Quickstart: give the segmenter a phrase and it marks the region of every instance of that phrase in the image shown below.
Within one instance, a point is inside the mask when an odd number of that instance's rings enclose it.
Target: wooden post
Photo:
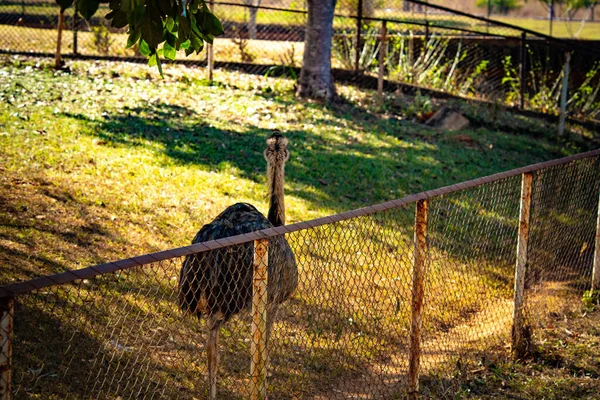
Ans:
[[[358,0],[357,9],[357,33],[356,40],[355,63],[355,72],[358,73],[360,68],[360,52],[362,27],[363,7],[363,0]]]
[[[408,384],[408,398],[414,400],[418,399],[420,359],[421,351],[420,345],[422,321],[422,313],[424,293],[425,263],[427,248],[426,236],[427,226],[428,200],[419,200],[416,205],[415,224],[413,279],[413,283],[411,310],[411,322],[410,345],[409,361]]]
[[[267,388],[266,384],[267,370],[267,309],[268,295],[267,291],[268,275],[268,240],[263,239],[254,241],[254,261],[253,284],[252,317],[252,324],[251,328],[252,334],[251,352],[252,356],[251,367],[251,400],[266,400],[267,396]]]
[[[553,28],[554,11],[555,7],[555,1],[553,0],[551,0],[549,11],[549,36],[552,36]]]
[[[0,300],[0,348],[0,400],[11,400],[12,365],[13,333],[14,298],[4,298]]]
[[[64,12],[62,9],[59,14],[58,28],[57,43],[55,58],[55,68],[60,68],[62,60],[61,59],[62,34],[64,23]]]
[[[411,73],[411,78],[412,80],[408,83],[413,83],[414,81],[414,37],[413,32],[411,29],[409,32],[409,47],[408,52],[409,50],[408,59],[409,66]]]
[[[214,51],[213,46],[212,44],[208,44],[207,53],[207,58],[208,76],[209,84],[213,82],[214,60]],[[214,1],[210,0],[208,3],[210,11],[213,12],[213,7]]]
[[[520,100],[519,107],[522,111],[524,109],[525,95],[526,86],[527,70],[527,61],[526,38],[526,34],[524,31],[521,35],[520,50],[520,66],[519,71],[520,79],[519,84],[520,82]]]
[[[513,323],[512,334],[512,350],[514,355],[518,358],[523,357],[526,351],[526,344],[524,340],[523,329],[523,310],[524,294],[525,278],[527,259],[527,247],[529,234],[531,194],[532,190],[532,173],[523,173],[522,178],[519,227],[518,232],[517,257],[515,275],[514,298]]]
[[[379,104],[382,105],[383,103],[383,93],[384,83],[385,65],[386,47],[386,43],[387,27],[386,20],[383,20],[382,22],[380,42],[379,59],[379,64],[378,87],[378,96]]]
[[[79,23],[78,10],[77,2],[74,2],[74,11],[72,24],[73,34],[73,54],[76,55],[78,54],[78,27]]]
[[[559,136],[563,136],[564,132],[566,116],[566,108],[568,92],[568,86],[571,54],[568,50],[565,54],[565,63],[563,73],[563,81],[561,94],[560,105],[559,128]]]
[[[598,213],[596,231],[595,241],[594,258],[592,276],[591,291],[600,290],[600,203],[599,201],[598,209]]]

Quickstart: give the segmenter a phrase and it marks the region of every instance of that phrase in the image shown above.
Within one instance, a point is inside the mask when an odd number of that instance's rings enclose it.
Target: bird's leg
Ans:
[[[209,321],[209,330],[206,344],[206,348],[208,360],[209,388],[209,400],[216,400],[217,383],[216,378],[218,367],[218,350],[217,348],[219,331],[222,324],[218,320],[211,318]]]

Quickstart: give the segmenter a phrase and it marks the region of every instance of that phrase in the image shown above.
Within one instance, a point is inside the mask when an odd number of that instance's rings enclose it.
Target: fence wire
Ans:
[[[402,398],[410,393],[415,359],[420,380],[419,393],[432,398],[453,397],[470,367],[483,359],[508,356],[513,326],[516,253],[521,195],[521,175],[518,171],[417,196],[400,201],[311,223],[262,235],[206,250],[191,250],[161,261],[151,255],[109,267],[96,267],[75,281],[63,274],[51,278],[57,285],[32,281],[22,285],[13,310],[6,300],[14,285],[0,287],[3,297],[0,363],[12,363],[12,378],[3,371],[0,389],[11,380],[14,398],[130,399],[135,398],[209,398],[212,375],[218,399],[262,398],[297,399]],[[597,151],[578,159],[527,169],[533,172],[528,259],[525,274],[525,330],[532,335],[546,323],[580,306],[582,293],[591,286],[600,183],[600,157]],[[422,205],[415,215],[415,199]],[[14,332],[8,328],[14,320]]]
[[[536,174],[533,185],[531,219],[536,222],[531,225],[528,264],[525,286],[525,309],[532,329],[543,327],[556,318],[577,309],[583,292],[590,288],[593,264],[600,179],[600,165],[597,157],[541,171]]]
[[[457,96],[558,116],[560,109],[560,98],[564,77],[565,51],[571,51],[570,73],[567,79],[567,116],[581,120],[598,120],[600,112],[600,49],[591,45],[554,39],[541,34],[454,10],[438,5],[409,0],[401,3],[362,1],[363,9],[359,10],[357,1],[339,1],[335,9],[332,63],[336,79],[361,85],[368,89],[377,87],[376,78],[382,65],[386,91],[400,91],[409,95],[422,94],[433,97]],[[307,18],[306,2],[267,0],[212,1],[213,12],[222,20],[225,34],[215,40],[213,48],[215,68],[233,68],[257,75],[281,75],[296,79],[302,64]],[[58,7],[54,2],[39,0],[0,0],[0,51],[11,54],[38,54],[52,56],[56,49],[58,14]],[[98,12],[90,22],[76,16],[72,7],[66,10],[62,49],[65,57],[90,57],[146,62],[136,48],[126,49],[127,30],[111,28],[104,19],[109,7],[102,3]],[[207,53],[187,57],[181,52],[175,61],[200,66],[207,66]],[[381,43],[384,23],[387,31],[385,42]],[[382,49],[386,54],[380,59]]]

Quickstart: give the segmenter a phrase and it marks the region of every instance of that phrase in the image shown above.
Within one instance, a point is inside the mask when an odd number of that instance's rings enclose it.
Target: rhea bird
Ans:
[[[220,327],[235,315],[250,308],[252,300],[253,258],[253,242],[219,249],[187,256],[182,264],[179,283],[179,303],[182,311],[206,319],[208,331],[206,342],[210,393],[210,400],[216,399],[216,377],[218,366],[218,338]],[[269,209],[267,218],[249,203],[239,203],[229,206],[210,223],[203,226],[193,239],[192,244],[279,226],[285,225],[284,180],[285,164],[289,157],[287,146],[288,140],[279,131],[275,131],[267,140],[267,145],[264,155],[267,165]],[[280,305],[294,293],[298,283],[298,271],[295,257],[286,239],[281,235],[269,239],[268,253],[267,314],[267,340]]]

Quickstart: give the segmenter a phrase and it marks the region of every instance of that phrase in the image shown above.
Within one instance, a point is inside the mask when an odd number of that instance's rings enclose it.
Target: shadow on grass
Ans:
[[[411,187],[418,187],[422,180],[418,177],[419,172],[431,168],[437,150],[419,137],[406,137],[411,147],[408,157],[400,150],[369,140],[361,141],[341,133],[335,142],[304,130],[290,130],[284,133],[290,138],[291,157],[286,166],[286,180],[290,188],[288,194],[300,197],[320,207],[326,207],[341,211],[375,202],[387,200],[406,194]],[[159,104],[145,107],[125,109],[123,113],[109,114],[102,122],[92,121],[82,114],[66,114],[95,126],[95,134],[109,144],[136,147],[158,146],[160,151],[176,164],[199,165],[211,170],[222,171],[233,166],[240,177],[264,183],[265,162],[263,158],[264,142],[270,131],[248,125],[240,132],[215,128],[198,117],[192,110],[175,105]],[[358,117],[361,132],[379,131],[383,142],[396,137],[388,135],[382,121],[358,108],[345,105],[331,108],[349,121]],[[407,160],[415,174],[399,176],[399,172],[407,166]],[[330,125],[333,132],[335,125],[332,121],[317,121],[318,124]],[[324,107],[310,104],[306,107]],[[400,182],[393,182],[400,177]]]

